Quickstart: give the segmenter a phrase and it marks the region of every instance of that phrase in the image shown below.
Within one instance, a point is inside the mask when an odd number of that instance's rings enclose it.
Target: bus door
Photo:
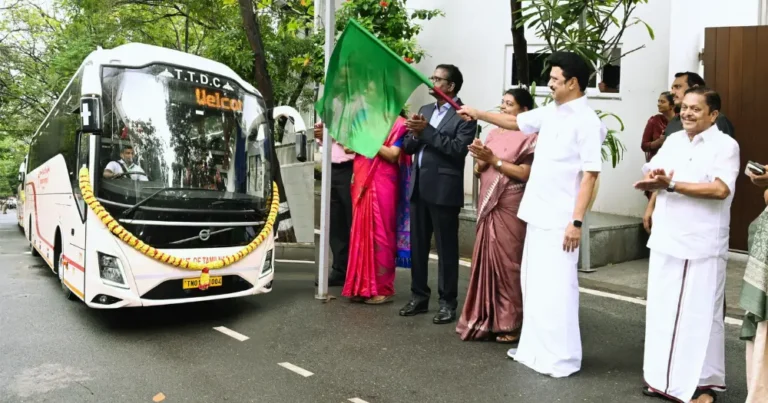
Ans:
[[[73,293],[82,299],[85,299],[85,265],[86,225],[87,209],[79,187],[79,169],[84,166],[88,167],[92,166],[90,161],[91,151],[98,140],[98,136],[78,133],[77,144],[78,151],[76,165],[72,168],[76,171],[69,173],[72,181],[73,195],[68,196],[72,199],[71,204],[72,213],[63,217],[62,228],[62,254],[66,264],[59,274],[62,281]],[[90,172],[92,177],[95,172]]]

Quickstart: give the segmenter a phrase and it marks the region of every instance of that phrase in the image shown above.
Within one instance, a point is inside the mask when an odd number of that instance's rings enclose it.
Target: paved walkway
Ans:
[[[642,259],[598,268],[595,273],[579,273],[580,286],[598,290],[605,291],[638,298],[645,299],[647,292],[648,270],[648,259]],[[744,312],[738,305],[742,284],[742,280],[746,265],[747,256],[743,254],[730,253],[729,259],[726,271],[726,294],[727,315],[739,319],[743,316]]]

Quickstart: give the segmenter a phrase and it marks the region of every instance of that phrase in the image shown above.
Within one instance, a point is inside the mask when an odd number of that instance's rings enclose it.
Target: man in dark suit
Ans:
[[[398,312],[402,316],[411,316],[428,312],[430,289],[428,285],[428,263],[431,237],[434,230],[439,261],[438,286],[440,309],[432,321],[437,324],[451,323],[456,317],[459,261],[458,248],[459,213],[464,203],[463,174],[468,147],[474,139],[477,125],[476,121],[465,122],[448,103],[438,97],[437,102],[423,106],[418,115],[414,115],[405,123],[410,131],[404,138],[403,151],[413,156],[414,174],[409,188],[412,267],[411,300]],[[463,85],[463,76],[457,67],[452,65],[438,65],[431,79],[436,87],[452,98],[461,106],[461,101],[456,96]]]

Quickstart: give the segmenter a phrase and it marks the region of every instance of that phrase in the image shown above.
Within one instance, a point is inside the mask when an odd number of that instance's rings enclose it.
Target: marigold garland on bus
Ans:
[[[79,173],[79,186],[85,202],[110,231],[125,243],[147,256],[163,263],[187,270],[201,270],[201,276],[199,288],[203,290],[208,289],[210,277],[208,273],[209,269],[222,269],[242,259],[256,249],[272,231],[274,223],[277,217],[279,205],[279,193],[277,184],[273,182],[272,187],[273,191],[270,211],[262,231],[247,245],[237,252],[222,259],[207,263],[205,265],[192,261],[167,254],[143,242],[118,223],[104,208],[99,201],[95,198],[89,177],[89,170],[84,166]]]

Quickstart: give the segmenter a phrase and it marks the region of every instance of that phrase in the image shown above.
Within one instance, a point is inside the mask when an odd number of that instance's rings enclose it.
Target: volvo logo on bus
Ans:
[[[199,232],[199,237],[202,241],[206,241],[210,239],[211,231],[208,229],[204,229]]]

